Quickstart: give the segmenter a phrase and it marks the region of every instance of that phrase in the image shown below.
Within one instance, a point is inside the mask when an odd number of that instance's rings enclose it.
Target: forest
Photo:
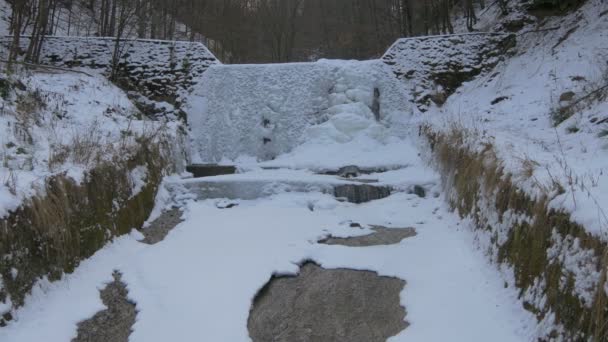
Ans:
[[[454,18],[466,20],[466,26],[471,32],[479,16],[486,8],[497,6],[508,11],[507,0],[498,0],[487,4],[485,0],[248,0],[8,0],[11,7],[10,30],[14,40],[11,58],[16,58],[20,33],[33,36],[25,53],[26,59],[35,62],[45,35],[68,35],[116,37],[117,41],[126,37],[148,38],[152,39],[204,41],[222,61],[228,63],[247,63],[304,61],[322,58],[341,58],[366,59],[379,56],[398,37],[454,33]]]

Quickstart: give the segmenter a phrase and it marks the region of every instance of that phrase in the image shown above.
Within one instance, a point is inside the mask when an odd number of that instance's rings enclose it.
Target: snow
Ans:
[[[113,269],[123,260],[131,256],[139,249],[145,248],[143,244],[137,242],[129,235],[116,240],[98,252],[91,258],[82,262],[74,273],[66,276],[61,280],[52,283],[47,280],[40,280],[27,298],[25,306],[18,312],[16,319],[8,327],[0,329],[0,339],[4,341],[34,341],[39,340],[62,341],[70,341],[75,335],[76,324],[84,317],[88,317],[105,308],[99,297],[99,289],[103,288],[105,283],[111,282]]]
[[[608,200],[608,140],[600,135],[608,126],[599,122],[607,117],[608,104],[605,100],[587,102],[575,111],[573,116],[554,128],[551,113],[559,108],[560,96],[567,91],[573,91],[577,99],[608,82],[608,65],[604,62],[608,50],[608,22],[597,14],[608,9],[608,3],[596,0],[585,3],[578,11],[564,17],[549,18],[539,27],[530,24],[520,32],[515,55],[499,63],[493,71],[464,84],[441,108],[433,107],[418,120],[442,131],[456,125],[479,133],[478,141],[471,144],[479,146],[481,141],[492,143],[507,171],[515,175],[518,185],[534,197],[541,195],[544,187],[551,189],[553,182],[562,183],[565,193],[551,200],[551,206],[571,213],[571,219],[582,225],[595,236],[608,240],[608,210],[605,206]],[[524,175],[522,163],[535,165],[532,177]],[[560,27],[556,30],[535,33],[530,31],[552,27]],[[498,97],[505,97],[502,101],[492,104]],[[573,127],[579,131],[572,133]]]
[[[28,297],[26,306],[16,312],[16,320],[0,331],[0,340],[29,341],[42,339],[68,340],[75,336],[75,323],[102,308],[97,290],[108,281],[113,270],[120,270],[129,290],[129,298],[137,304],[138,316],[130,341],[159,341],[201,338],[217,341],[249,341],[246,322],[253,297],[273,274],[295,274],[300,261],[311,259],[328,268],[348,268],[377,271],[381,275],[396,276],[408,282],[400,298],[408,313],[406,318],[412,325],[390,341],[422,340],[427,341],[477,341],[481,340],[514,341],[526,340],[533,328],[532,319],[517,303],[515,289],[503,289],[503,281],[478,251],[470,248],[470,236],[455,214],[449,213],[441,198],[421,198],[403,193],[363,205],[343,204],[327,194],[312,193],[282,193],[268,198],[240,201],[238,206],[228,210],[216,208],[216,200],[188,201],[183,222],[157,245],[147,246],[128,236],[119,239],[99,252],[62,281],[51,284],[42,282],[38,290]],[[349,228],[350,220],[365,224],[382,224],[392,227],[415,227],[419,235],[392,246],[353,248],[315,244],[317,240],[328,235],[349,236],[366,233]],[[309,208],[310,203],[318,204],[312,212]]]
[[[147,166],[142,166],[140,165],[131,170],[129,175],[129,179],[132,185],[131,198],[132,198],[139,194],[144,187],[148,183],[146,182],[148,175],[148,171]]]
[[[42,280],[6,328],[0,329],[0,340],[25,341],[44,339],[62,341],[75,337],[77,323],[103,308],[98,291],[110,280],[113,270],[119,270],[139,313],[129,341],[157,341],[203,339],[213,341],[248,341],[247,319],[254,296],[274,274],[296,274],[300,262],[311,259],[326,268],[345,268],[376,271],[381,275],[398,277],[408,282],[400,297],[410,326],[390,341],[484,341],[526,341],[534,336],[535,318],[521,307],[515,287],[504,288],[505,280],[475,247],[468,223],[450,211],[440,194],[440,178],[421,158],[413,133],[417,130],[410,114],[419,112],[403,84],[391,75],[390,68],[381,61],[323,61],[312,63],[278,65],[213,66],[205,73],[185,106],[191,123],[192,149],[199,161],[236,162],[241,173],[200,179],[174,177],[163,182],[151,219],[158,217],[163,209],[178,206],[184,210],[183,220],[162,242],[151,246],[140,244],[141,234],[135,233],[117,239],[55,284]],[[397,192],[388,198],[361,205],[340,202],[330,195],[335,184],[352,184],[357,181],[317,174],[349,165],[384,170],[359,177],[393,187]],[[356,248],[322,245],[315,242],[330,235],[344,237],[368,234],[370,224],[416,228],[418,235],[396,245]],[[424,198],[408,193],[413,185],[422,185],[429,195]],[[132,171],[133,185],[145,177],[144,170]],[[231,209],[218,209],[229,200],[239,204]],[[350,222],[360,222],[366,229],[350,228]],[[264,137],[272,140],[264,145]]]
[[[553,262],[561,262],[565,269],[574,276],[574,291],[580,298],[583,304],[590,308],[596,294],[601,275],[596,266],[601,263],[593,251],[582,248],[580,239],[571,237],[563,238],[554,230],[551,237],[552,243],[552,247],[547,250],[547,258]],[[565,283],[560,285],[565,286],[566,279],[560,279]]]
[[[40,192],[46,179],[53,175],[65,174],[78,183],[82,182],[87,171],[96,165],[97,153],[102,160],[111,158],[112,151],[117,152],[120,148],[131,146],[135,137],[156,130],[159,124],[136,119],[139,112],[123,92],[101,76],[88,76],[76,73],[30,73],[21,72],[19,76],[21,82],[26,86],[27,90],[14,93],[6,100],[0,99],[3,115],[0,116],[0,158],[4,161],[0,166],[0,218],[15,209],[26,199]],[[22,99],[41,103],[28,111],[28,116],[24,116],[18,104]],[[165,133],[170,134],[177,129],[176,124],[168,124]],[[135,176],[135,191],[140,185],[140,179]],[[65,158],[60,157],[65,152]]]

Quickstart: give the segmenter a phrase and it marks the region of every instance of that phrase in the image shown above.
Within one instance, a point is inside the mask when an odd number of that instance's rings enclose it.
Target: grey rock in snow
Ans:
[[[405,329],[409,325],[405,320],[406,311],[400,304],[400,294],[405,285],[405,281],[395,278],[378,276],[375,272],[344,269],[323,269],[311,261],[302,266],[298,276],[274,277],[256,296],[248,321],[248,327],[250,336],[254,342],[281,341],[312,341],[377,342],[384,341]]]

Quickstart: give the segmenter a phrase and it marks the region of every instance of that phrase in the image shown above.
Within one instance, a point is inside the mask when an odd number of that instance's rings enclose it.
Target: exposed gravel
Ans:
[[[257,295],[250,313],[248,324],[250,336],[254,342],[263,341],[327,341],[370,342],[383,341],[405,329],[409,325],[405,320],[406,311],[400,304],[400,293],[405,285],[405,281],[396,278],[382,277],[373,272],[344,269],[326,270],[310,262],[302,265],[300,275],[293,277],[274,277]]]
[[[403,240],[414,236],[417,234],[415,228],[388,228],[381,226],[372,226],[373,233],[369,235],[345,238],[329,237],[318,242],[322,244],[333,245],[340,245],[352,247],[360,247],[397,244]]]
[[[105,289],[100,291],[100,295],[103,302],[107,309],[96,313],[93,317],[78,324],[77,337],[71,341],[74,342],[128,342],[137,313],[135,304],[129,301],[127,296],[128,292],[125,284],[121,281],[121,277],[120,273],[114,272],[114,282],[108,284]]]
[[[182,215],[182,210],[176,208],[163,212],[160,217],[155,220],[146,228],[141,231],[145,237],[142,241],[144,243],[151,244],[155,244],[163,240],[168,234],[168,233],[184,220],[181,219]]]
[[[135,304],[129,301],[127,296],[128,292],[126,286],[121,280],[121,274],[116,272],[113,276],[115,280],[100,292],[103,303],[106,305],[107,309],[96,313],[93,317],[78,324],[78,336],[71,342],[128,342],[136,316],[136,311]],[[175,208],[164,212],[145,229],[142,232],[144,236],[143,243],[151,244],[155,244],[163,240],[173,228],[182,222],[182,210]]]

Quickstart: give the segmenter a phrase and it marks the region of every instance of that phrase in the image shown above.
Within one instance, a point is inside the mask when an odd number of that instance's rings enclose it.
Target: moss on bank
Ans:
[[[53,280],[60,279],[64,273],[71,273],[85,259],[91,256],[113,238],[128,233],[134,228],[140,228],[148,217],[154,205],[156,193],[168,164],[163,153],[164,145],[147,143],[140,146],[130,159],[102,163],[89,172],[81,184],[75,183],[71,178],[61,175],[48,179],[41,194],[30,199],[17,210],[0,220],[0,274],[3,280],[4,286],[0,283],[0,301],[10,298],[14,308],[23,305],[25,296],[29,293],[36,281],[43,277]],[[146,166],[148,172],[145,186],[134,195],[129,172],[138,166]],[[10,313],[0,313],[0,326],[10,319]]]
[[[447,132],[438,132],[429,127],[423,127],[420,132],[428,139],[433,159],[440,171],[450,196],[450,205],[463,217],[470,217],[476,225],[477,233],[488,236],[488,246],[484,246],[496,262],[507,265],[513,270],[515,281],[525,308],[535,314],[540,324],[552,327],[539,336],[539,340],[561,339],[571,341],[608,341],[608,298],[604,289],[608,264],[608,245],[598,238],[589,234],[582,226],[571,221],[568,213],[549,208],[550,197],[532,198],[514,184],[512,176],[505,171],[491,144],[485,144],[481,150],[473,151],[466,147],[465,140],[467,132],[455,128]],[[580,295],[581,288],[576,288],[576,275],[564,263],[563,259],[548,251],[561,249],[581,251],[587,255],[584,266],[593,270],[591,280],[592,288],[582,289],[592,293],[590,302]],[[596,280],[593,274],[599,275]]]

